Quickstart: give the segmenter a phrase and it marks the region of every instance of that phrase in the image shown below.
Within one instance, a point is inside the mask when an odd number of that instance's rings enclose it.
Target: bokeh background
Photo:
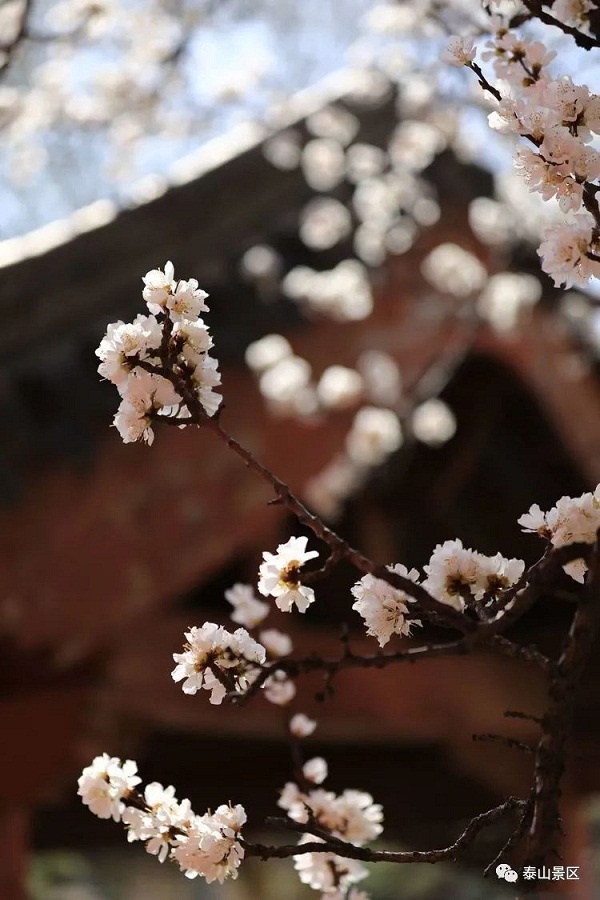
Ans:
[[[94,353],[108,323],[142,312],[141,277],[171,259],[180,278],[195,277],[211,296],[208,319],[223,372],[224,424],[343,535],[377,561],[423,567],[436,543],[456,537],[478,550],[535,561],[543,549],[535,537],[521,533],[516,520],[534,502],[548,509],[563,494],[576,495],[600,482],[599,319],[596,288],[559,292],[541,272],[536,252],[541,228],[557,214],[550,204],[537,203],[511,169],[512,142],[487,129],[485,100],[464,73],[443,68],[438,58],[448,34],[466,23],[481,24],[479,3],[375,3],[368,0],[177,2],[9,1],[0,5],[0,107],[2,194],[0,229],[0,461],[0,725],[0,883],[6,900],[305,899],[291,863],[245,864],[239,881],[216,888],[188,880],[127,843],[121,827],[94,819],[76,798],[76,776],[97,752],[137,759],[144,780],[171,783],[200,810],[229,800],[245,804],[254,834],[262,836],[291,768],[284,727],[291,711],[303,710],[320,720],[307,752],[329,759],[331,789],[363,788],[385,807],[385,846],[434,847],[449,845],[473,815],[529,788],[532,758],[497,743],[474,741],[473,734],[500,733],[534,743],[535,725],[503,715],[514,709],[535,715],[544,705],[544,684],[536,670],[482,653],[371,672],[345,672],[325,699],[318,677],[303,679],[289,708],[257,699],[247,709],[211,708],[201,696],[185,697],[169,675],[187,625],[229,621],[224,592],[234,581],[254,582],[262,552],[301,532],[246,468],[208,433],[163,429],[152,447],[123,445],[110,425],[118,401],[113,386],[99,381]],[[568,896],[597,897],[598,673],[592,665],[579,698],[564,795],[565,863],[581,866],[582,883],[554,885]],[[374,899],[509,897],[508,887],[481,874],[505,834],[502,825],[487,832],[460,865],[377,868],[368,885]],[[340,653],[343,621],[356,652],[377,650],[349,606],[354,573],[341,566],[318,591],[319,600],[302,619],[273,614],[266,624],[289,630],[297,655]],[[561,591],[520,621],[513,636],[555,651],[570,612],[567,576]],[[557,42],[566,65],[593,87],[591,63]]]

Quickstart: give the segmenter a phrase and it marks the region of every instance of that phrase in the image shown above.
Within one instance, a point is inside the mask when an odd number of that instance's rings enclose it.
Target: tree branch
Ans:
[[[426,851],[399,851],[375,850],[357,846],[330,836],[322,842],[308,842],[296,845],[271,846],[264,844],[241,841],[247,856],[254,856],[264,860],[271,858],[284,858],[309,853],[332,853],[339,857],[355,859],[366,862],[415,863],[435,863],[447,860],[455,860],[458,854],[474,842],[481,831],[515,809],[521,810],[525,809],[526,801],[515,797],[510,797],[498,806],[474,817],[454,843],[445,848]],[[313,834],[310,823],[300,825],[285,820],[287,829],[303,834]],[[321,829],[317,829],[320,835],[324,833]],[[277,820],[279,825],[284,822]]]

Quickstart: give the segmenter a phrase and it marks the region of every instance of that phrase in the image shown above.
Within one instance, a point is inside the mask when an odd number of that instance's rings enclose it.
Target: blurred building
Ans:
[[[457,536],[481,551],[533,559],[540,548],[517,528],[516,519],[534,502],[551,506],[561,494],[577,494],[600,481],[600,397],[591,347],[549,296],[525,316],[519,329],[505,334],[476,322],[424,282],[419,264],[435,245],[452,239],[493,265],[489,250],[478,244],[467,226],[468,201],[490,191],[489,175],[444,153],[429,168],[444,212],[439,222],[423,232],[411,250],[374,271],[375,310],[368,319],[349,323],[305,317],[291,300],[280,297],[274,272],[267,264],[249,279],[247,251],[265,244],[283,272],[301,264],[329,270],[352,251],[347,242],[318,253],[298,239],[298,214],[312,193],[298,169],[274,169],[250,130],[216,144],[180,168],[180,184],[100,225],[103,206],[16,243],[0,278],[0,407],[2,411],[0,626],[2,645],[0,828],[0,896],[20,900],[28,849],[125,846],[120,828],[96,820],[77,802],[75,783],[81,767],[100,751],[138,759],[144,779],[172,783],[203,808],[229,799],[246,804],[256,825],[275,810],[277,791],[289,776],[281,710],[258,698],[250,709],[212,708],[203,697],[186,698],[170,678],[171,654],[180,650],[187,625],[228,618],[222,591],[236,580],[254,581],[261,553],[297,531],[280,507],[267,505],[270,492],[208,433],[163,429],[152,447],[123,445],[109,425],[117,403],[113,386],[98,381],[94,351],[107,323],[141,311],[140,275],[172,258],[179,273],[195,277],[211,295],[210,323],[223,372],[224,423],[299,494],[342,446],[353,415],[352,409],[302,421],[270,415],[242,359],[247,344],[267,333],[282,332],[319,373],[333,362],[352,366],[359,353],[379,348],[397,359],[405,386],[401,416],[431,397],[441,397],[457,421],[454,436],[426,442],[408,430],[404,446],[345,504],[338,527],[373,559],[423,566],[436,542]],[[532,759],[497,744],[473,742],[473,733],[503,733],[534,741],[535,726],[503,717],[508,708],[535,714],[544,702],[544,684],[529,667],[479,653],[464,659],[430,660],[416,666],[339,675],[333,699],[318,703],[319,679],[302,680],[296,707],[317,715],[321,724],[313,746],[329,759],[333,785],[365,788],[384,804],[390,837],[425,846],[448,845],[466,820],[508,794],[528,791]],[[352,572],[341,570],[322,589],[313,613],[290,623],[296,654],[340,652],[339,620],[348,607]],[[567,777],[567,816],[581,798],[598,789],[596,707],[597,673],[590,671],[579,705],[574,753],[579,761]],[[521,622],[515,635],[554,648],[571,607],[551,601]],[[391,99],[359,110],[361,136],[372,145],[385,140],[393,123]],[[375,650],[352,613],[351,639],[368,653]],[[305,114],[325,102],[317,93],[293,127],[306,136]]]

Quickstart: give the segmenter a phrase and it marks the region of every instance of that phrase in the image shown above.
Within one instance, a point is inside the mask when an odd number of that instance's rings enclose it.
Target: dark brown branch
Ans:
[[[515,749],[530,754],[535,753],[535,748],[525,742],[515,738],[493,733],[473,734],[472,736],[473,741],[482,742],[499,743],[511,749]]]
[[[543,724],[542,723],[542,718],[537,716],[520,711],[506,710],[503,715],[508,718],[513,718],[520,719],[533,722],[539,725]]]
[[[477,76],[479,83],[483,90],[484,90],[491,94],[496,100],[500,101],[502,100],[502,96],[499,90],[495,87],[487,80],[482,71],[480,66],[474,62],[471,62],[467,67],[471,69]]]
[[[531,821],[533,804],[531,796],[523,805],[520,810],[520,814],[517,826],[501,849],[484,871],[484,877],[488,877],[502,860],[506,860],[510,853],[521,841]]]
[[[413,663],[420,659],[456,655],[466,655],[473,647],[468,638],[461,638],[451,642],[423,644],[406,648],[393,653],[381,653],[369,655],[357,655],[346,649],[341,657],[330,659],[314,655],[301,659],[287,658],[273,661],[264,666],[249,688],[242,694],[236,692],[229,695],[229,699],[240,705],[247,703],[260,689],[267,679],[277,671],[282,672],[292,679],[313,672],[323,672],[331,680],[340,670],[357,668],[372,669],[381,669],[393,664],[405,662]],[[501,636],[492,636],[482,648],[524,662],[534,664],[546,671],[552,671],[552,662],[535,648],[517,644]]]
[[[542,734],[536,750],[532,822],[528,837],[527,864],[536,865],[544,863],[556,850],[560,828],[560,815],[559,804],[561,793],[560,785],[565,766],[566,743],[572,726],[575,692],[592,649],[600,624],[600,564],[597,544],[590,560],[585,589],[564,642],[561,654],[549,686],[549,704],[542,721]]]
[[[414,598],[419,603],[419,610],[438,624],[466,633],[474,630],[476,624],[451,607],[438,601],[422,586],[401,575],[390,571],[384,566],[378,566],[352,546],[324,523],[320,517],[308,510],[305,506],[292,492],[287,484],[280,479],[222,427],[217,417],[208,416],[196,394],[188,385],[185,374],[177,371],[166,345],[161,345],[161,366],[153,365],[143,360],[138,360],[137,365],[150,373],[161,376],[170,381],[184,401],[190,413],[189,421],[211,430],[231,450],[243,460],[246,466],[258,474],[275,492],[277,499],[296,517],[299,522],[309,528],[317,538],[327,544],[336,562],[345,558],[360,572],[378,577]]]
[[[529,10],[532,15],[544,24],[558,29],[567,35],[571,36],[579,47],[588,51],[596,48],[600,46],[598,39],[586,34],[575,27],[567,25],[544,10],[541,0],[523,0],[524,6]]]
[[[426,851],[400,851],[374,850],[357,846],[330,836],[322,842],[308,842],[297,845],[272,846],[263,844],[241,841],[247,856],[254,856],[264,860],[271,858],[283,858],[308,853],[332,853],[339,857],[355,859],[366,862],[415,863],[435,863],[447,860],[455,860],[460,852],[473,843],[481,831],[515,809],[524,810],[526,801],[514,797],[510,797],[498,806],[474,817],[454,843],[445,848]],[[286,828],[302,834],[312,833],[310,824],[302,825],[287,823]],[[318,828],[320,834],[324,833]]]

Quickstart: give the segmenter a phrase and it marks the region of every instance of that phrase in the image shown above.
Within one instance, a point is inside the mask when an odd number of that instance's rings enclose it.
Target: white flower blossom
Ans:
[[[172,263],[167,263],[164,272],[158,269],[148,272],[144,279],[143,295],[152,314],[148,316],[138,315],[132,323],[118,322],[110,325],[96,352],[101,361],[98,372],[117,386],[122,400],[113,422],[124,442],[144,441],[150,445],[154,437],[152,425],[158,414],[183,419],[189,418],[189,411],[182,399],[186,392],[183,388],[176,389],[165,361],[165,351],[172,365],[177,364],[179,377],[185,381],[187,390],[196,396],[206,415],[214,416],[222,400],[216,389],[221,381],[217,360],[207,354],[213,343],[206,324],[197,315],[206,308],[204,300],[208,294],[198,288],[196,279],[175,282]]]
[[[196,365],[191,377],[197,392],[200,401],[207,415],[211,417],[215,414],[220,405],[222,398],[213,388],[221,384],[221,376],[218,370],[218,361],[207,354],[201,354],[197,360]]]
[[[263,686],[265,698],[271,703],[275,705],[285,706],[295,697],[296,691],[296,687],[293,681],[283,672],[277,671],[266,679]]]
[[[293,649],[293,644],[291,638],[286,634],[276,629],[267,629],[259,632],[259,638],[261,643],[265,648],[268,654],[272,657],[279,658],[289,655]]]
[[[308,607],[315,599],[314,591],[301,583],[300,571],[304,564],[311,559],[318,557],[318,551],[306,551],[308,539],[304,537],[292,537],[284,544],[279,545],[276,554],[268,552],[263,553],[263,562],[260,566],[258,588],[259,592],[264,596],[274,596],[277,607],[284,612],[290,612],[295,604],[299,612],[304,613]]]
[[[487,595],[494,596],[499,592],[515,584],[523,574],[525,567],[524,561],[517,559],[507,559],[499,553],[492,557],[482,557],[480,565],[480,584],[475,596],[481,599]]]
[[[342,858],[330,853],[303,853],[293,857],[295,867],[301,882],[316,890],[324,891],[327,896],[333,891],[339,889],[345,892],[351,885],[360,881],[368,876],[368,870],[360,863],[354,860]],[[308,841],[322,843],[321,839],[307,835],[300,839],[299,845]]]
[[[360,863],[354,860],[342,858],[330,853],[303,853],[293,857],[295,867],[301,882],[316,890],[324,891],[327,896],[338,889],[345,893],[349,887],[368,876],[368,870]],[[322,842],[321,839],[307,835],[300,839],[299,845],[308,842]]]
[[[514,559],[506,559],[499,554],[494,557],[488,557],[464,547],[460,540],[450,540],[436,547],[427,566],[423,567],[428,577],[422,585],[439,601],[449,605],[460,611],[464,609],[466,601],[471,597],[482,599],[487,594],[494,595],[500,590],[511,586],[519,579],[524,570],[524,562]]]
[[[381,805],[374,803],[371,795],[363,791],[347,789],[339,796],[318,786],[303,793],[294,782],[288,782],[280,794],[278,805],[285,810],[291,819],[300,824],[305,824],[311,815],[321,827],[330,832],[334,836],[360,846],[376,839],[383,831],[383,811]],[[326,762],[318,758],[310,761],[309,781],[314,781],[315,775],[322,780],[327,776]]]
[[[291,719],[289,723],[289,729],[291,734],[298,739],[304,738],[309,736],[316,730],[317,722],[302,713],[296,713]]]
[[[186,833],[176,836],[173,841],[172,856],[188,878],[195,878],[200,874],[209,884],[216,881],[222,884],[227,877],[237,878],[239,866],[244,857],[244,850],[239,841],[241,830],[247,819],[243,806],[239,804],[233,807],[223,805],[218,807],[214,814],[207,813],[203,816],[196,816],[191,826]]]
[[[441,54],[442,61],[450,65],[458,67],[467,66],[472,63],[476,55],[476,49],[472,38],[468,36],[451,36],[449,40],[446,48]]]
[[[342,825],[335,828],[339,833],[343,833],[344,839],[356,845],[361,846],[377,838],[382,832],[383,811],[381,805],[373,803],[373,798],[369,793],[353,789],[347,789],[337,798],[335,806],[337,814]]]
[[[155,782],[147,785],[144,791],[145,810],[135,807],[126,807],[122,816],[122,822],[128,826],[128,841],[145,841],[147,853],[157,856],[159,862],[165,862],[172,848],[172,838],[175,831],[188,829],[195,817],[188,799],[179,802],[175,795],[175,789],[171,786],[165,788],[159,783]]]
[[[566,24],[581,28],[589,24],[588,15],[594,8],[594,3],[590,0],[555,0],[552,8],[552,12],[554,16]]]
[[[552,545],[557,548],[575,543],[595,544],[597,532],[600,527],[600,484],[593,493],[588,492],[574,499],[563,495],[552,509],[544,513],[537,504],[532,506],[528,512],[520,517],[518,521],[524,531],[535,533],[550,540]],[[583,583],[587,567],[585,561],[576,559],[564,566],[565,572],[578,581]]]
[[[367,406],[359,410],[355,417],[346,441],[347,452],[351,460],[359,465],[374,467],[385,461],[388,457],[402,446],[403,440],[402,429],[397,415],[391,410]]]
[[[207,622],[201,628],[193,627],[185,634],[187,641],[183,653],[172,655],[177,664],[172,673],[173,681],[183,681],[182,689],[185,694],[194,694],[202,688],[211,692],[210,703],[220,704],[228,691],[244,692],[252,681],[257,670],[265,661],[266,656],[264,648],[250,637],[247,631],[240,627],[233,634],[213,623]]]
[[[174,322],[179,322],[183,320],[196,320],[201,312],[209,310],[204,301],[209,296],[206,292],[199,288],[196,279],[190,279],[186,281],[179,281],[176,286],[174,291],[167,296],[166,303],[166,307],[169,311],[170,317]]]
[[[345,409],[356,404],[362,394],[363,384],[361,376],[356,370],[337,365],[333,365],[324,370],[317,386],[317,394],[321,405],[327,409],[338,410]]]
[[[156,314],[162,313],[166,305],[167,300],[172,294],[175,288],[174,273],[174,265],[169,260],[164,267],[164,272],[159,269],[149,271],[143,278],[144,285],[143,294],[143,298],[146,302],[151,313]]]
[[[111,758],[105,753],[94,759],[90,766],[85,768],[78,780],[78,795],[82,797],[82,802],[89,807],[92,812],[100,818],[112,818],[118,822],[121,818],[124,808],[123,801],[132,790],[142,781],[137,775],[137,766],[135,762],[127,759],[123,764],[119,758]]]
[[[230,617],[232,621],[248,629],[254,628],[266,618],[270,610],[269,605],[256,597],[254,590],[249,584],[236,583],[229,589],[225,591],[225,599],[234,607]]]
[[[406,593],[395,588],[382,579],[377,578],[370,574],[366,574],[350,589],[356,600],[352,607],[361,615],[367,626],[367,634],[376,637],[381,647],[385,646],[394,634],[409,636],[411,624],[420,624],[419,620],[407,621],[406,616],[409,611],[407,604],[414,601]],[[408,571],[404,565],[387,566],[390,572],[395,572],[418,584],[419,574],[415,569]]]
[[[552,277],[556,286],[564,285],[569,288],[574,284],[585,285],[592,276],[600,277],[600,262],[591,259],[586,255],[590,252],[599,252],[598,242],[593,240],[594,220],[586,213],[581,213],[574,216],[570,222],[561,223],[546,229],[538,253],[542,258],[542,269]]]
[[[135,762],[128,760],[122,764],[120,760],[104,754],[84,770],[79,780],[79,793],[84,803],[101,818],[113,818],[117,821],[122,820],[127,828],[128,841],[144,841],[147,851],[163,862],[168,858],[175,860],[187,877],[194,878],[200,875],[209,883],[237,877],[239,865],[244,857],[244,850],[240,842],[241,830],[246,821],[246,814],[242,805],[223,805],[201,817],[194,813],[188,800],[179,801],[172,786],[166,787],[157,782],[147,784],[142,795],[134,790],[140,781]],[[127,800],[135,800],[135,806],[126,806]]]
[[[524,514],[518,519],[518,524],[522,525],[522,530],[539,534],[541,536],[546,537],[550,534],[546,520],[546,515],[537,503],[530,507],[528,513]]]
[[[456,244],[452,243],[444,243],[438,245],[426,256],[421,265],[421,272],[428,282],[440,292],[453,294],[458,297],[467,297],[475,291],[483,287],[487,278],[487,273],[485,268],[479,260],[473,254]]]
[[[128,376],[126,380],[119,385],[122,400],[114,419],[114,424],[125,443],[142,440],[150,445],[153,441],[152,415],[160,413],[164,408],[171,409],[178,401],[178,396],[169,382],[161,376],[151,374],[142,370],[137,370]]]
[[[144,316],[139,313],[133,323],[125,323],[121,321],[109,325],[105,336],[95,352],[101,361],[98,370],[100,375],[118,386],[125,382],[131,372],[135,358],[145,359],[153,355],[152,351],[157,350],[160,344],[162,333],[159,323],[154,316]]]
[[[167,311],[173,321],[177,322],[183,319],[193,320],[197,319],[200,313],[208,308],[204,301],[208,297],[208,293],[198,288],[198,282],[194,279],[176,282],[174,278],[174,268],[172,262],[167,262],[163,272],[158,269],[152,270],[145,275],[143,279],[144,284],[143,297],[147,304],[150,312],[156,315]]]
[[[302,772],[305,778],[310,782],[314,784],[321,784],[327,779],[328,771],[327,762],[321,757],[314,757],[306,762],[302,768]]]

